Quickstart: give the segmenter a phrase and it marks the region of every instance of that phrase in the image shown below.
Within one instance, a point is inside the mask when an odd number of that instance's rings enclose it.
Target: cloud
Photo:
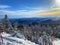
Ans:
[[[58,12],[51,12],[41,13],[42,16],[60,16],[60,11]]]
[[[14,11],[6,10],[0,10],[0,13],[4,14],[8,14],[11,15],[9,14],[14,15],[33,15],[31,14],[35,15],[35,13],[40,12],[46,11],[44,10],[18,10]]]
[[[49,10],[41,13],[37,13],[37,15],[42,16],[60,16],[60,8],[52,8],[52,10],[51,8],[49,12]]]
[[[4,5],[0,5],[0,8],[8,8],[12,6]]]
[[[11,16],[16,17],[14,16],[21,17],[37,17],[36,13],[45,11],[43,10],[18,10],[14,11],[6,10],[0,10],[0,15],[3,15],[8,14],[6,15],[13,17]]]
[[[27,9],[23,10],[14,10],[16,11],[8,10],[0,10],[0,15],[5,15],[6,14],[11,17],[13,18],[16,17],[18,18],[23,17],[35,17],[48,16],[60,16],[60,8],[52,8],[50,9],[43,10],[43,9],[29,10],[25,10]]]
[[[59,16],[60,12],[59,13],[60,9],[60,8],[51,8],[51,9],[39,8],[40,7],[35,8],[27,7],[30,9],[20,10],[13,10],[15,11],[9,10],[0,10],[0,15],[5,15],[6,14],[11,17],[14,18],[15,17],[19,18],[17,17],[35,17],[48,16],[54,16],[55,14],[55,17],[58,13]],[[59,11],[58,12],[58,10],[59,10]]]

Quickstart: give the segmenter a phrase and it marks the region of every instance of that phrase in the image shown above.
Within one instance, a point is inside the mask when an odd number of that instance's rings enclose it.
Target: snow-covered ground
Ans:
[[[53,41],[53,45],[60,45],[60,39],[57,39]]]
[[[21,33],[12,34],[8,34],[4,32],[2,33],[3,39],[3,44],[0,43],[0,45],[39,45],[37,44],[36,44],[26,39],[25,39],[24,35],[20,34]],[[54,45],[60,45],[60,39],[57,39],[52,42],[53,44]],[[0,39],[0,41],[1,41],[1,40]]]
[[[26,39],[25,38],[22,34],[21,37],[18,33],[14,35],[13,33],[13,35],[5,33],[5,32],[2,33],[3,39],[3,44],[0,43],[0,45],[39,45],[37,44],[36,44]],[[1,40],[0,39],[0,41],[1,41]]]

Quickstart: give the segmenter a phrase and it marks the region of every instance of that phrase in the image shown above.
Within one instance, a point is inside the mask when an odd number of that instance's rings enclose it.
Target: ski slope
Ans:
[[[0,45],[39,45],[34,43],[30,41],[29,41],[26,39],[21,35],[21,38],[19,34],[18,36],[13,36],[10,34],[8,34],[4,32],[2,33],[3,39],[3,44],[0,43]],[[19,36],[20,38],[17,37]]]

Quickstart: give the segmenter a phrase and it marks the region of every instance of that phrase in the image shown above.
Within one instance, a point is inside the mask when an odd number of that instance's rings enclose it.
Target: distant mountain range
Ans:
[[[60,21],[60,18],[19,18],[17,19],[10,19],[8,20],[12,23],[18,22],[20,24],[25,24],[36,23],[48,23]]]

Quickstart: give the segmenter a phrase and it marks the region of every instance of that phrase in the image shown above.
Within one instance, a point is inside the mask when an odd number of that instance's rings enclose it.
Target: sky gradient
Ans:
[[[60,0],[0,0],[0,17],[3,17],[6,13],[9,17],[10,18],[23,18],[27,17],[25,18],[34,17],[46,17],[49,16],[47,17],[51,16],[49,17],[54,16],[58,16],[56,17],[60,16]]]

